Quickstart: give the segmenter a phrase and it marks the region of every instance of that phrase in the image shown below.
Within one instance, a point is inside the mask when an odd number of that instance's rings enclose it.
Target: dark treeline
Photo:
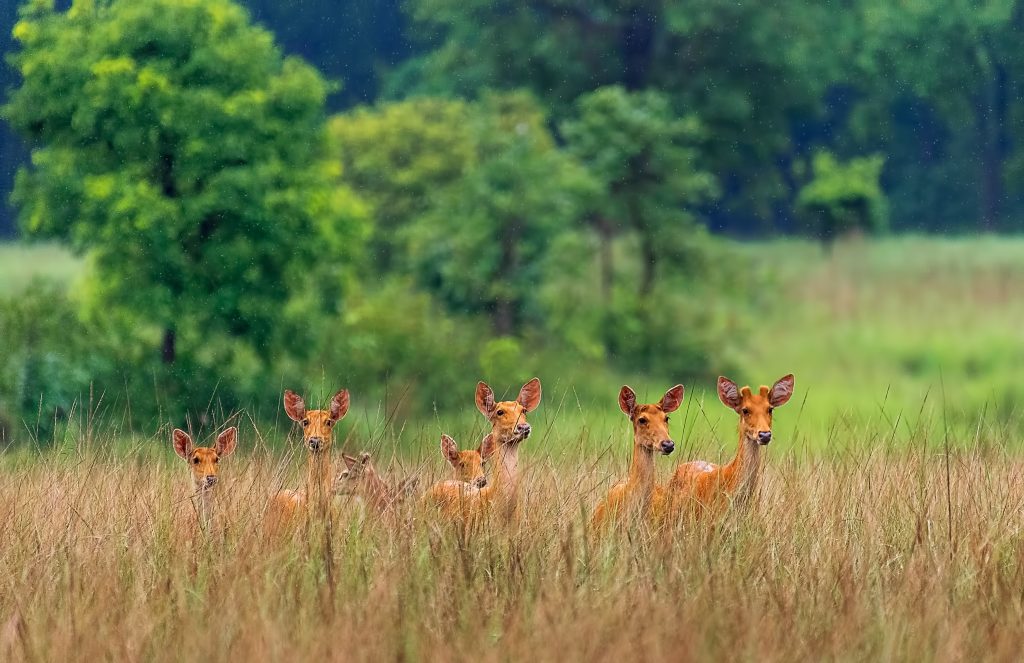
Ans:
[[[895,229],[932,231],[1013,230],[1021,227],[1022,198],[1008,188],[1021,164],[1018,136],[1024,62],[1017,53],[1024,17],[1021,2],[1005,0],[971,8],[945,2],[907,4],[872,0],[826,3],[789,0],[779,3],[737,3],[720,0],[684,3],[644,0],[636,3],[490,0],[475,2],[428,0],[397,1],[244,0],[255,19],[274,32],[286,52],[300,54],[341,87],[327,97],[330,111],[421,93],[476,97],[485,89],[531,88],[560,118],[579,96],[605,85],[620,84],[628,90],[659,89],[670,95],[678,110],[699,116],[708,130],[708,165],[723,186],[722,195],[701,210],[710,227],[741,235],[814,231],[815,220],[799,217],[801,190],[813,176],[814,154],[827,150],[843,161],[873,154],[884,159],[880,183],[888,201],[888,223]],[[0,195],[7,201],[17,166],[27,157],[27,150],[6,125],[0,131]],[[17,5],[11,1],[0,7],[0,48],[10,52]],[[0,213],[0,233],[10,235],[15,229],[13,209],[6,203]],[[18,83],[14,70],[3,68],[0,86],[7,91]]]
[[[9,53],[3,118],[32,154],[5,132],[1,164],[21,233],[61,241],[90,260],[88,278],[73,294],[37,289],[0,304],[0,333],[10,348],[0,361],[0,422],[65,412],[93,385],[127,394],[137,415],[201,411],[214,393],[227,408],[274,400],[279,382],[309,383],[316,375],[369,393],[397,388],[415,411],[459,402],[450,386],[479,378],[520,383],[542,367],[583,388],[595,369],[683,378],[709,376],[729,367],[730,342],[749,327],[751,300],[772,266],[745,265],[739,280],[725,244],[708,230],[752,238],[787,232],[831,242],[850,232],[1019,230],[1023,203],[1016,187],[1024,62],[1017,54],[1024,2],[930,3],[700,0],[692,3],[549,0],[418,0],[375,2],[184,0],[30,0],[5,38]]]

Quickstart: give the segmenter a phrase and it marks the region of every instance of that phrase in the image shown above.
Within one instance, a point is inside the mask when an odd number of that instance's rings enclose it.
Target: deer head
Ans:
[[[233,452],[236,446],[237,438],[237,428],[231,427],[221,433],[217,438],[214,447],[195,447],[191,436],[182,430],[174,429],[172,435],[173,446],[176,454],[188,463],[192,476],[194,488],[198,492],[210,491],[218,481],[219,461]]]
[[[619,407],[629,418],[633,425],[635,445],[649,452],[657,451],[665,455],[672,454],[675,445],[669,434],[668,425],[670,413],[678,409],[683,399],[684,389],[683,385],[676,385],[667,391],[660,401],[654,404],[636,404],[636,393],[628,386],[622,386],[619,396]]]
[[[348,412],[350,400],[348,389],[341,389],[333,397],[328,408],[320,410],[307,410],[304,401],[300,396],[289,390],[285,390],[283,400],[286,413],[288,417],[302,426],[304,444],[311,453],[318,454],[329,450],[333,440],[333,428]]]
[[[739,427],[741,438],[762,446],[769,444],[772,438],[772,417],[774,408],[782,406],[790,400],[794,389],[794,375],[788,374],[774,383],[771,387],[761,386],[757,394],[753,393],[749,386],[738,388],[734,382],[725,377],[718,377],[718,393],[723,404],[737,412],[739,416]]]

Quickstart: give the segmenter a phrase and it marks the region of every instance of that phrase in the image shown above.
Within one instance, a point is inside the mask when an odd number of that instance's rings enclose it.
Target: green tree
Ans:
[[[553,237],[572,228],[578,215],[582,198],[593,189],[593,183],[584,169],[556,146],[543,112],[530,95],[517,93],[487,96],[475,106],[464,130],[472,136],[474,153],[463,176],[435,192],[430,206],[410,229],[410,251],[416,255],[421,282],[435,289],[456,310],[485,311],[490,317],[498,335],[509,335],[519,330],[524,314],[533,302],[541,275],[541,264]]]
[[[655,91],[630,93],[620,86],[611,86],[580,97],[575,118],[562,124],[562,129],[570,152],[584,165],[599,184],[601,194],[589,199],[589,219],[601,239],[602,288],[606,298],[610,296],[614,276],[612,242],[619,228],[631,229],[639,234],[641,272],[638,293],[643,298],[652,292],[659,263],[671,249],[673,241],[694,227],[693,209],[713,198],[716,186],[714,178],[697,164],[698,147],[704,137],[696,117],[677,118],[666,96]]]
[[[369,203],[374,221],[374,229],[370,245],[375,267],[381,271],[406,267],[407,250],[404,244],[404,230],[431,207],[435,193],[460,179],[475,163],[477,152],[472,133],[467,131],[472,111],[469,104],[456,100],[418,98],[371,108],[362,108],[332,117],[329,123],[330,150],[333,156],[340,159],[341,181],[356,190]]]
[[[733,192],[715,212],[768,225],[796,192],[789,180],[788,163],[797,157],[792,128],[796,120],[815,116],[824,90],[842,70],[844,50],[835,47],[850,40],[850,33],[832,30],[842,12],[805,0],[764,3],[706,0],[684,3],[655,0],[576,2],[561,0],[411,0],[410,13],[424,35],[433,39],[432,50],[408,63],[392,77],[391,94],[419,92],[477,97],[483,90],[528,88],[547,104],[558,120],[571,116],[576,99],[599,88],[617,84],[632,92],[656,88],[670,97],[675,105],[699,116],[707,129],[707,142],[701,147],[709,170],[717,175]]]
[[[18,172],[15,194],[23,227],[32,234],[66,239],[93,259],[91,290],[94,307],[144,329],[156,329],[163,364],[213,367],[236,353],[268,362],[293,294],[306,288],[314,276],[341,278],[320,266],[346,264],[361,236],[361,206],[348,191],[333,184],[336,174],[322,157],[324,100],[329,88],[316,71],[297,59],[282,57],[269,33],[252,25],[245,11],[228,0],[77,1],[65,12],[56,11],[52,0],[32,0],[13,31],[22,48],[11,59],[24,80],[3,111],[10,123],[35,145],[31,166]]]
[[[887,227],[887,202],[879,181],[885,159],[879,155],[852,159],[842,164],[830,152],[821,151],[814,156],[812,164],[813,177],[801,190],[797,199],[797,210],[811,228],[811,233],[829,244],[841,235],[853,231],[879,232]]]

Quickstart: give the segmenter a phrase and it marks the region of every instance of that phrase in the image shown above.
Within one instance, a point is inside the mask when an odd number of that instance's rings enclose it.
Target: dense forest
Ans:
[[[282,1],[178,0],[28,0],[19,11],[5,4],[2,157],[6,234],[57,240],[89,259],[90,280],[76,292],[10,301],[0,327],[19,349],[7,357],[6,412],[36,412],[41,392],[69,402],[91,383],[157,391],[186,408],[199,407],[216,390],[229,406],[273,392],[267,378],[332,374],[354,385],[392,382],[421,387],[427,402],[444,404],[443,385],[479,372],[519,378],[535,364],[599,362],[663,374],[705,375],[728,364],[723,332],[746,324],[736,308],[756,285],[731,275],[718,234],[746,238],[799,234],[830,244],[851,233],[1013,231],[1020,228],[1024,203],[1013,185],[1024,162],[1019,140],[1024,62],[1018,55],[1024,2],[785,1],[775,3],[535,0]],[[57,356],[64,370],[58,391],[53,373]]]

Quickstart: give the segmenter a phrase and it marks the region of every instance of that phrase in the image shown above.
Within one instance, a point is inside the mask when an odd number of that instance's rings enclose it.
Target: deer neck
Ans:
[[[492,495],[497,494],[514,495],[518,487],[518,461],[519,445],[501,443],[495,453],[496,459],[493,480],[486,489]]]
[[[212,521],[214,516],[216,500],[214,494],[214,489],[210,488],[204,490],[197,487],[197,491],[193,498],[193,501],[200,524],[204,527],[208,527]]]
[[[375,473],[367,475],[364,479],[365,485],[365,494],[368,502],[374,506],[378,511],[383,512],[392,504],[393,498],[392,492],[389,486]]]
[[[321,452],[308,454],[306,480],[306,493],[307,499],[327,502],[331,499],[333,479],[330,453],[329,448]]]
[[[655,475],[654,454],[652,450],[635,441],[634,446],[634,451],[628,476],[627,483],[631,486],[634,493],[646,497],[653,491]]]
[[[741,429],[739,433],[739,441],[737,454],[727,467],[726,474],[730,477],[729,486],[734,502],[746,503],[749,499],[756,487],[760,472],[761,456],[761,446],[746,436]]]

